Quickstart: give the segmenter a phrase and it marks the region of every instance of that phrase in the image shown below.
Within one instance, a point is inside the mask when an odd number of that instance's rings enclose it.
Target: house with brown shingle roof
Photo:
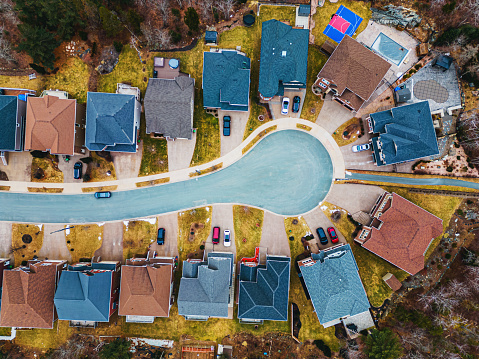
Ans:
[[[317,95],[332,93],[333,99],[351,111],[357,112],[370,97],[376,89],[387,72],[391,65],[379,56],[355,40],[346,35],[334,51],[331,56],[318,74],[316,82],[313,85],[313,92]]]
[[[0,326],[4,327],[52,329],[56,317],[54,303],[54,297],[56,288],[61,272],[67,266],[67,261],[61,260],[30,260],[27,265],[10,270],[5,270],[3,274],[2,299],[2,303],[0,313]]]
[[[369,226],[364,226],[354,240],[370,251],[410,274],[414,275],[424,268],[424,256],[433,239],[442,234],[443,230],[442,220],[411,202],[395,193],[384,192],[378,199],[370,213],[372,219]]]
[[[155,258],[137,258],[127,259],[126,264],[122,266],[122,272],[120,292],[119,311],[119,315],[126,316],[126,322],[152,323],[156,317],[169,317],[169,312],[173,301],[172,296],[175,265],[175,258],[171,257],[157,257]]]
[[[48,95],[44,97],[29,97],[27,101],[27,106],[25,136],[25,150],[36,150],[45,152],[47,151],[53,154],[74,155],[75,135],[76,109],[76,100],[72,99],[65,99]]]

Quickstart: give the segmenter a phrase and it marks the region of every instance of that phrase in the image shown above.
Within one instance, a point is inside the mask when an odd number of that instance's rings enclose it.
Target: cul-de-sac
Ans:
[[[126,359],[130,358],[183,359],[335,358],[340,359],[479,359],[479,1],[470,0],[0,0],[0,359]]]

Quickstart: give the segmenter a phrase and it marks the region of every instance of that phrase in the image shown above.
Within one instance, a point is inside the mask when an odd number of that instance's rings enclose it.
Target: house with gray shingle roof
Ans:
[[[194,260],[187,260],[183,262],[183,267],[178,296],[178,313],[183,316],[188,320],[206,320],[211,317],[224,318],[229,318],[229,308],[233,309],[233,287],[234,257],[234,253],[209,252],[206,261]]]
[[[266,258],[266,265],[261,265],[246,263],[242,263],[240,267],[239,295],[238,300],[238,317],[241,321],[248,322],[262,322],[266,320],[284,321],[288,320],[288,305],[289,291],[290,269],[290,257],[268,255]]]
[[[439,150],[435,131],[428,101],[423,101],[417,103],[406,105],[375,113],[369,115],[368,125],[370,126],[370,132],[380,135],[372,138],[372,143],[373,153],[377,166],[381,166],[410,161],[439,154]]]
[[[358,332],[374,325],[369,310],[370,304],[358,272],[358,268],[349,244],[342,244],[320,252],[298,262],[299,268],[317,316],[321,324],[326,328],[341,323],[352,332]]]
[[[249,58],[243,53],[235,50],[217,49],[213,49],[209,52],[204,52],[203,65],[203,80],[202,84],[203,92],[203,105],[205,109],[218,109],[228,111],[248,111],[249,107],[249,97],[251,62]]]
[[[135,95],[129,94],[108,93],[88,92],[87,97],[86,125],[85,142],[87,148],[91,151],[137,152],[137,137],[140,124],[141,105]]]
[[[306,88],[309,33],[309,29],[297,29],[276,20],[270,20],[262,23],[261,49],[260,61],[259,84],[258,91],[262,100],[267,101],[271,100],[275,96],[283,96],[285,89],[297,90],[302,88]]]
[[[0,95],[0,125],[2,130],[0,133],[0,151],[23,151],[23,133],[25,125],[26,113],[26,101],[17,96],[9,95]]]
[[[173,79],[151,78],[149,80],[144,100],[146,124],[146,133],[150,133],[170,139],[191,139],[193,130],[194,97],[195,85],[195,80],[187,76],[178,76]]]

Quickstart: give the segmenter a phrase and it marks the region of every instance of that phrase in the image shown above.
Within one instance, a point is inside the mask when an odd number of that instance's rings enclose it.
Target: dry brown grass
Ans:
[[[312,127],[301,124],[296,124],[296,127],[303,130],[310,131],[311,131]]]
[[[91,258],[94,254],[102,245],[103,231],[103,226],[95,224],[91,224],[87,225],[76,225],[72,228],[69,229],[70,233],[66,235],[66,242],[72,258],[72,262],[74,263],[78,262],[81,258]]]
[[[10,190],[10,186],[0,186],[0,191],[9,191]]]
[[[91,156],[94,162],[88,164],[86,172],[84,176],[84,182],[98,182],[116,180],[116,174],[113,162],[112,161],[108,161],[94,152],[90,152],[90,156]],[[110,171],[110,175],[108,175],[108,171]]]
[[[138,220],[134,221],[128,221],[129,224],[123,223],[123,259],[131,258],[138,255],[142,255],[147,253],[149,245],[156,239],[157,233],[157,221],[153,224],[145,220]]]
[[[242,153],[243,154],[244,154],[250,150],[258,141],[269,133],[276,130],[277,129],[277,125],[275,125],[270,127],[265,130],[260,132],[256,137],[243,148]]]
[[[223,163],[222,162],[205,169],[198,172],[191,172],[189,175],[189,177],[194,177],[204,175],[210,173],[211,173],[220,169],[223,167]]]
[[[145,187],[152,186],[169,182],[170,181],[170,177],[165,177],[167,178],[163,178],[149,181],[137,182],[136,185],[138,187]]]
[[[62,193],[64,189],[62,188],[50,188],[44,187],[40,188],[36,187],[27,187],[28,191],[28,192],[41,193]]]
[[[206,241],[210,233],[211,228],[212,206],[206,206],[208,207],[203,207],[181,212],[178,213],[178,248],[180,256],[180,262],[186,259],[188,254],[193,252],[197,252],[201,244]],[[195,237],[193,241],[189,241],[190,227],[193,223],[200,223],[204,225],[204,227],[197,230]]]
[[[264,218],[264,211],[256,208],[238,205],[233,206],[234,230],[234,234],[236,248],[237,260],[239,260],[244,257],[250,257],[254,255],[255,247],[259,246],[261,240],[263,220]]]
[[[43,226],[28,224],[17,224],[13,223],[12,226],[12,249],[14,254],[14,258],[15,266],[20,265],[22,261],[26,261],[32,259],[40,250],[43,244],[43,240],[44,236]],[[31,243],[24,243],[22,240],[23,235],[30,235],[32,239]]]
[[[109,186],[91,187],[86,187],[82,188],[82,192],[86,193],[97,192],[110,191],[114,191],[116,190],[118,186],[116,185],[113,185]]]
[[[352,143],[358,139],[358,134],[356,133],[352,134],[349,139],[345,139],[343,138],[343,134],[347,127],[351,125],[357,124],[360,132],[360,119],[354,117],[344,123],[339,127],[338,127],[332,135],[332,136],[338,145],[339,147],[344,146],[349,144]]]
[[[49,155],[48,157],[42,158],[32,158],[31,173],[31,181],[34,182],[62,183],[64,181],[63,174],[58,168],[57,163],[53,160],[53,156]],[[34,177],[35,173],[40,169],[43,170],[44,175],[42,179],[38,179]]]

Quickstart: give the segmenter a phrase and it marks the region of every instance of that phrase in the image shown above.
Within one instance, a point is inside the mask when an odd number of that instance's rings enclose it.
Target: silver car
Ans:
[[[283,97],[281,112],[282,115],[287,115],[289,110],[290,99],[287,97]]]
[[[360,152],[365,151],[370,149],[371,147],[369,143],[365,144],[352,146],[352,152]]]

